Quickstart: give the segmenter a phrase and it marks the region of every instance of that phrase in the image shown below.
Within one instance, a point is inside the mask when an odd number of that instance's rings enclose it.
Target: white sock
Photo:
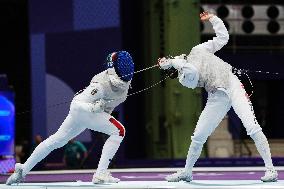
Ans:
[[[123,138],[123,137],[116,135],[111,135],[106,141],[103,147],[103,148],[101,156],[96,173],[99,173],[104,171],[107,170],[108,166],[109,166],[110,162],[113,158],[119,147],[121,142],[122,142]]]
[[[263,133],[262,131],[256,133],[252,135],[251,136],[251,137],[254,141],[257,149],[259,153],[263,159],[265,164],[265,167],[269,169],[273,169],[274,167],[272,162],[270,150],[268,142],[266,137]]]
[[[190,145],[190,147],[188,151],[186,162],[185,168],[185,172],[187,172],[191,174],[192,173],[192,169],[194,165],[199,157],[201,153],[203,145],[204,144],[200,143],[192,141]]]

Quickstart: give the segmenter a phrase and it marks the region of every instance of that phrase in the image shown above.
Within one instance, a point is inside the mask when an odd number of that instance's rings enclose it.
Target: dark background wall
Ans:
[[[28,4],[28,0],[0,0],[0,21],[1,25],[0,34],[1,61],[0,66],[0,73],[7,74],[8,80],[9,78],[9,83],[15,92],[15,101],[16,111],[19,112],[30,110],[31,106],[31,97],[30,69],[29,46]],[[20,116],[16,116],[16,129],[15,138],[17,143],[24,140],[30,139],[31,134],[30,132],[32,128],[31,121],[31,114],[24,114]]]
[[[118,0],[98,1],[90,0],[92,1],[69,0],[59,1],[44,1],[42,2],[30,0],[29,4],[29,16],[31,44],[31,55],[32,71],[34,76],[33,81],[33,101],[34,109],[38,108],[37,107],[40,100],[42,104],[43,113],[36,111],[33,112],[33,134],[40,133],[45,137],[55,131],[67,112],[69,104],[62,104],[59,108],[65,111],[58,111],[57,114],[58,119],[54,119],[50,106],[61,102],[55,99],[70,101],[74,93],[87,86],[92,77],[104,69],[105,58],[107,54],[121,49],[120,14],[119,12],[120,8]],[[39,45],[41,46],[41,51],[37,50]],[[40,70],[41,74],[34,75]]]

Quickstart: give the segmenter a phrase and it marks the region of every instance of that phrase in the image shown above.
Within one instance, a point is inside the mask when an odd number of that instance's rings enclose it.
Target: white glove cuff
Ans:
[[[184,65],[186,62],[186,60],[184,59],[172,59],[172,66],[176,69],[180,71],[184,66]]]
[[[165,70],[166,69],[170,69],[168,68],[172,67],[172,60],[170,59],[162,58],[159,62],[159,64],[160,68]]]

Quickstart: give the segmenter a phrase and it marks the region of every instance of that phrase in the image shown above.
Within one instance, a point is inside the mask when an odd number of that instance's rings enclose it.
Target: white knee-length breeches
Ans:
[[[193,142],[204,144],[208,137],[212,133],[222,120],[230,108],[232,107],[241,120],[243,124],[246,129],[248,135],[252,135],[256,133],[262,129],[256,120],[253,108],[248,96],[242,84],[239,79],[235,75],[231,74],[229,80],[230,78],[230,87],[226,92],[222,90],[218,90],[213,93],[209,93],[206,105],[200,116],[195,129],[193,136],[191,137]]]

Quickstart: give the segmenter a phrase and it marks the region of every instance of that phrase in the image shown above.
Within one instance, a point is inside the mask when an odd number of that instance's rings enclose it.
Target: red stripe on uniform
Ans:
[[[114,126],[118,128],[119,132],[119,136],[120,136],[124,137],[125,133],[125,131],[123,125],[120,123],[115,119],[111,117],[109,120]]]

